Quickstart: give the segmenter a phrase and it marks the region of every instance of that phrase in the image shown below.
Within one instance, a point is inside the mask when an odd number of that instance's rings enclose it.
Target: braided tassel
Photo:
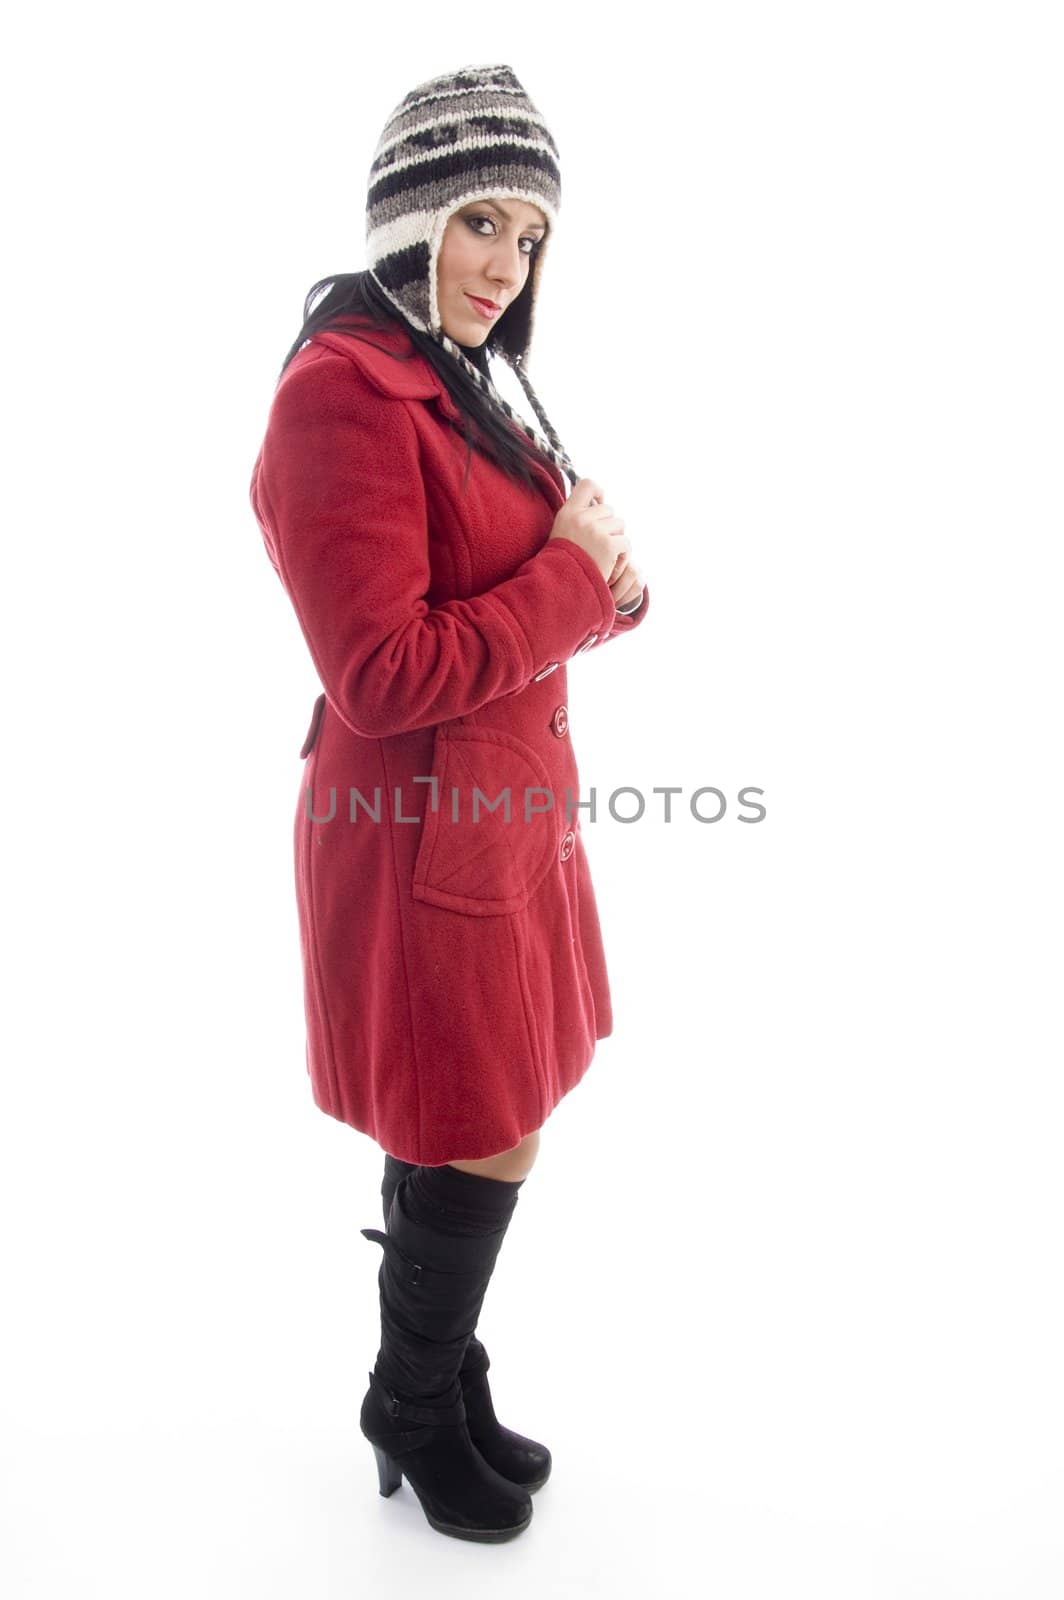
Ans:
[[[565,470],[572,471],[572,463],[533,388],[530,380],[524,369],[522,355],[517,355],[512,362],[512,366],[536,415],[555,450],[559,454],[554,458],[559,460],[559,465],[565,462]],[[578,479],[573,471],[571,481],[575,483]]]
[[[400,314],[403,319],[437,340],[476,382],[492,402],[519,428],[538,450],[554,462],[574,486],[578,480],[578,475],[556,432],[553,428],[522,367],[520,354],[511,359],[504,356],[517,375],[526,395],[549,439],[541,437],[509,404],[492,383],[465,355],[442,329],[435,336],[422,319],[413,315],[381,281],[371,268],[368,274],[375,286]]]
[[[509,363],[515,371],[532,406],[551,442],[541,436],[514,410],[491,382],[464,354],[447,335],[441,333],[439,341],[475,380],[490,398],[522,431],[538,449],[552,460],[574,485],[579,478],[557,434],[551,425],[542,406],[532,389],[530,381],[521,368],[519,356]]]

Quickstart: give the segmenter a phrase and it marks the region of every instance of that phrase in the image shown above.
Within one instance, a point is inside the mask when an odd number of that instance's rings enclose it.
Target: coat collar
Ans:
[[[345,355],[355,362],[375,386],[386,396],[402,399],[439,399],[446,415],[458,418],[458,411],[439,376],[415,347],[403,329],[397,324],[393,327],[360,329],[357,335],[331,329],[315,334],[312,341]]]
[[[397,323],[389,327],[360,329],[357,336],[331,329],[314,334],[312,343],[325,346],[353,360],[380,392],[392,398],[435,400],[442,415],[461,426],[462,415],[439,376],[425,358],[417,351],[405,330]],[[560,509],[567,496],[566,482],[560,470],[552,463],[537,459],[529,463],[534,479],[554,510]]]

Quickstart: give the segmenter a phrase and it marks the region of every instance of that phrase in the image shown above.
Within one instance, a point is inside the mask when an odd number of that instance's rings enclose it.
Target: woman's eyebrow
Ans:
[[[511,216],[502,206],[491,200],[485,200],[474,204],[483,205],[495,211],[506,221],[511,221]],[[542,232],[546,232],[546,225],[541,223],[533,222],[527,224],[528,227]]]

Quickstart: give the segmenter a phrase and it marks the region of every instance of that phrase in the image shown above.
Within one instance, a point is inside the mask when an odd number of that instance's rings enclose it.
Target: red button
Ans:
[[[556,710],[552,719],[552,730],[557,737],[564,737],[568,728],[568,714],[566,705],[559,705]]]
[[[560,853],[560,858],[563,862],[570,857],[575,847],[575,834],[573,830],[569,830],[564,835],[561,842]]]

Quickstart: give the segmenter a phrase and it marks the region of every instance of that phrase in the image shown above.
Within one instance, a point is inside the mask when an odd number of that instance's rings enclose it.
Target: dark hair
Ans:
[[[466,444],[466,480],[472,449],[477,448],[511,477],[532,489],[535,485],[527,463],[530,458],[544,464],[547,458],[492,402],[488,396],[435,339],[410,325],[398,314],[367,271],[333,275],[317,281],[305,298],[303,326],[283,360],[277,382],[297,353],[314,334],[332,328],[360,337],[355,328],[387,328],[397,323],[407,332],[416,352],[425,357],[441,379],[462,416],[462,431]],[[478,351],[466,350],[474,364],[488,376],[487,352],[498,324]],[[411,360],[414,354],[386,351],[394,360]],[[530,290],[527,282],[522,295]]]

